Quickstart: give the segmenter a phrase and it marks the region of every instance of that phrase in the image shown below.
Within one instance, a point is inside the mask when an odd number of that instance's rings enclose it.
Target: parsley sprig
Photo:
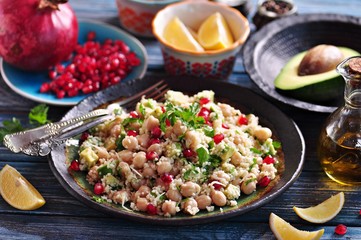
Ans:
[[[28,115],[29,122],[31,125],[31,127],[37,127],[45,124],[50,122],[47,117],[48,112],[49,108],[48,106],[44,104],[40,104],[31,109]],[[18,119],[14,117],[10,120],[4,120],[2,123],[3,127],[0,127],[0,140],[2,143],[5,136],[5,135],[25,130],[19,119]]]
[[[164,132],[166,128],[166,120],[168,119],[173,126],[177,120],[181,120],[185,126],[186,125],[189,128],[195,129],[199,128],[204,125],[205,122],[204,118],[197,115],[199,111],[200,107],[199,103],[194,103],[189,106],[189,108],[182,107],[178,106],[174,106],[173,104],[168,102],[165,106],[166,106],[166,112],[161,115],[160,124],[161,122],[161,128]]]

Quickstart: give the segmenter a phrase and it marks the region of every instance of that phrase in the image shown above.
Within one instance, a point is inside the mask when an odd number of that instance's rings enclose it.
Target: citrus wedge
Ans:
[[[183,50],[189,51],[200,52],[204,51],[204,50],[192,35],[190,31],[178,17],[174,17],[166,26],[163,33],[163,36],[166,42],[178,49]]]
[[[222,15],[218,11],[207,18],[201,25],[198,30],[198,40],[202,47],[207,50],[217,50],[226,48],[232,45],[234,41],[232,34],[226,21]]]
[[[343,192],[341,192],[337,194],[332,196],[318,205],[307,208],[299,208],[294,206],[293,209],[299,217],[300,217],[309,222],[316,223],[324,223],[330,220],[336,216],[339,213],[343,206],[345,201]]]
[[[312,232],[300,230],[294,227],[284,220],[278,216],[271,212],[269,220],[270,227],[275,236],[278,240],[316,240],[321,238],[324,232],[324,228],[317,231],[312,231]]]
[[[4,200],[8,203],[15,208],[22,210],[33,210],[38,208],[44,205],[45,201],[38,191],[34,188],[32,184],[27,181],[16,169],[6,164],[0,172],[0,193]]]

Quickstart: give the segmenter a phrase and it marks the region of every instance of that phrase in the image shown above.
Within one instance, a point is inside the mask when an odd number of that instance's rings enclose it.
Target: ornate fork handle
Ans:
[[[40,127],[34,129],[18,132],[13,134],[9,134],[4,137],[4,145],[12,151],[16,153],[21,152],[21,151],[29,155],[39,155],[44,156],[48,154],[51,150],[54,144],[59,144],[66,138],[64,137],[70,135],[74,135],[79,132],[73,129],[87,129],[108,119],[111,117],[111,112],[106,109],[98,109],[83,115],[67,120],[54,123],[50,123]]]

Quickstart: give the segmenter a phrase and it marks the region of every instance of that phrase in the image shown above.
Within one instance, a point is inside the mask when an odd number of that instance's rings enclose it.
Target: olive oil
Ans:
[[[320,136],[318,150],[318,154],[320,159],[321,165],[328,176],[335,181],[342,184],[351,185],[361,185],[361,134],[351,133],[346,133],[341,136],[338,139],[334,140],[327,134],[325,129]]]
[[[349,185],[361,185],[361,56],[356,56],[344,60],[336,67],[336,71],[345,79],[345,86],[344,97],[345,103],[334,111],[327,119],[319,137],[318,148],[318,154],[321,165],[328,176],[332,179],[339,183]]]

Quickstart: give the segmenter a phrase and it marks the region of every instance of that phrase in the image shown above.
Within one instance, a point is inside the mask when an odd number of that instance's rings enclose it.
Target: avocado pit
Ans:
[[[322,44],[314,47],[309,50],[303,58],[298,68],[298,75],[301,76],[311,75],[323,73],[330,71],[335,69],[338,64],[344,59],[344,55],[337,46]]]

